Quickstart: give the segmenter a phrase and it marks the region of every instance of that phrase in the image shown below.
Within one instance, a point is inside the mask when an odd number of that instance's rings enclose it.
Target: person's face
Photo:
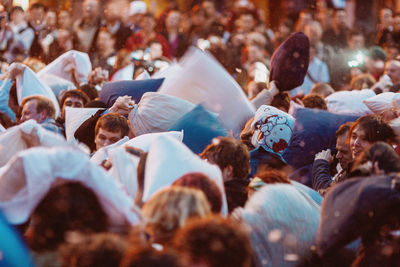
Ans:
[[[150,51],[151,59],[154,60],[158,58],[161,58],[162,56],[162,45],[158,43],[153,43],[150,47]]]
[[[240,16],[240,24],[244,32],[249,32],[253,29],[255,22],[253,16],[249,14],[245,14]]]
[[[155,22],[154,18],[148,16],[144,16],[142,19],[141,24],[142,28],[145,32],[149,32],[149,33],[154,31],[155,26]]]
[[[175,11],[170,11],[168,15],[165,22],[168,29],[169,28],[178,28],[180,24],[180,19],[181,17],[179,12]]]
[[[335,18],[335,22],[337,26],[342,27],[346,27],[346,12],[344,11],[339,11],[337,12],[336,13]]]
[[[108,4],[105,10],[105,16],[108,21],[115,21],[120,19],[120,16],[121,12],[118,7],[119,6],[115,3],[112,2]]]
[[[62,107],[61,115],[63,119],[64,117],[65,119],[65,111],[66,107],[81,108],[85,107],[84,106],[83,100],[81,98],[73,96],[66,98]]]
[[[110,145],[117,142],[118,141],[122,138],[122,134],[121,131],[115,132],[111,132],[106,130],[102,128],[99,128],[99,130],[96,136],[95,137],[96,150],[98,150],[103,147]]]
[[[208,1],[204,1],[202,5],[203,9],[205,10],[206,16],[210,17],[214,16],[216,12],[215,7],[213,3],[214,2]]]
[[[20,121],[21,123],[26,121],[30,119],[32,119],[39,123],[40,123],[47,118],[46,117],[45,112],[42,112],[38,113],[36,107],[36,100],[31,100],[27,102],[26,102],[22,109]]]
[[[60,28],[63,29],[68,29],[70,27],[71,23],[71,19],[70,14],[66,11],[61,11],[58,16],[58,23]]]
[[[389,26],[392,22],[392,11],[390,9],[384,8],[385,9],[381,9],[379,18],[380,18],[381,25],[382,24],[386,26]]]
[[[107,32],[101,31],[98,36],[97,42],[97,46],[100,51],[106,51],[110,49],[113,49],[114,45],[114,40],[111,35]]]
[[[24,19],[25,13],[21,11],[17,10],[15,11],[11,14],[11,21],[16,24],[18,24],[24,21]]]
[[[47,27],[55,28],[57,23],[57,18],[56,13],[52,11],[48,11],[46,15],[46,23]]]
[[[386,65],[385,72],[390,78],[393,84],[395,84],[400,83],[400,62],[392,60],[393,61],[389,61]]]
[[[364,129],[360,128],[360,126],[356,126],[351,134],[350,139],[350,147],[352,155],[352,159],[354,160],[367,148],[372,144],[366,139],[366,135]]]
[[[364,48],[365,42],[364,36],[362,35],[355,35],[351,37],[348,43],[348,47],[352,50],[355,50]]]
[[[30,11],[30,16],[31,20],[38,24],[42,23],[45,17],[45,10],[42,8],[35,8],[31,10]]]
[[[93,19],[94,19],[98,16],[99,10],[99,2],[96,0],[85,0],[83,4],[83,14],[84,18]]]
[[[348,165],[352,160],[352,153],[350,149],[350,145],[347,142],[347,131],[346,134],[344,134],[338,137],[337,139],[336,146],[337,152],[336,157],[338,160],[342,168],[345,169],[349,166]]]

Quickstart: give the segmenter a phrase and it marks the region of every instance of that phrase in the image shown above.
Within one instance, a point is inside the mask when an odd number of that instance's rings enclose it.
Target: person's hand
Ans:
[[[17,76],[23,74],[24,71],[26,66],[21,63],[14,63],[10,65],[8,72],[7,71],[3,77],[2,75],[2,79],[8,79],[15,80]]]
[[[315,160],[321,159],[322,160],[329,161],[327,162],[332,162],[333,160],[333,156],[331,154],[331,150],[329,149],[325,150],[324,150],[320,152],[315,155]]]
[[[27,133],[23,131],[21,131],[21,137],[24,142],[25,142],[28,147],[29,148],[33,147],[40,146],[40,140],[37,134],[37,129],[35,128],[33,129],[32,129],[31,133]]]
[[[109,75],[108,71],[99,67],[95,69],[89,74],[88,81],[89,79],[89,84],[94,85],[100,85],[108,80],[109,76]]]
[[[135,103],[131,98],[130,96],[124,95],[126,96],[121,96],[117,98],[117,99],[113,105],[110,109],[110,112],[115,113],[122,114],[120,115],[125,115],[129,114],[132,109],[134,108],[135,104]]]

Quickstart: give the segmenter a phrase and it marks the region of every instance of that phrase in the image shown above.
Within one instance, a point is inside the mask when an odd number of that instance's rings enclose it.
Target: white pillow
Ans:
[[[199,172],[203,173],[216,183],[221,190],[223,201],[222,211],[226,214],[227,210],[227,205],[221,171],[217,165],[213,165],[203,160],[182,143],[174,138],[163,135],[153,142],[148,153],[145,169],[145,177],[143,195],[143,201],[146,201],[157,192],[162,189],[169,186],[183,175],[193,172]]]
[[[141,149],[145,152],[148,152],[152,143],[158,138],[161,136],[169,136],[181,142],[182,142],[184,134],[182,130],[181,132],[175,131],[171,131],[167,132],[155,133],[144,134],[131,139],[122,145],[125,147],[129,146]]]
[[[177,68],[173,71],[169,70],[163,77],[167,77],[157,92],[173,95],[184,99],[196,104],[202,104],[207,110],[218,113],[221,122],[227,130],[233,130],[234,134],[239,135],[242,128],[245,124],[255,113],[255,109],[246,96],[241,88],[237,83],[221,65],[209,54],[205,53],[200,50],[192,47],[179,62],[181,68]]]
[[[41,146],[51,147],[52,146],[64,146],[69,145],[61,135],[52,132],[45,129],[39,124],[33,120],[28,120],[21,124],[7,129],[7,130],[0,135],[0,166],[5,165],[13,156],[19,152],[28,148],[26,143],[23,140],[21,136],[22,131],[26,133],[31,133],[33,129],[37,129],[37,134]]]
[[[125,137],[121,139],[115,143],[109,145],[101,148],[95,152],[93,156],[91,157],[91,161],[99,165],[103,163],[103,161],[107,160],[109,156],[109,152],[113,149],[122,145],[128,141],[129,140],[128,136],[125,136]]]
[[[121,183],[125,190],[127,191],[133,200],[136,195],[138,187],[137,176],[137,168],[139,164],[140,158],[131,154],[126,152],[125,148],[120,146],[112,149],[109,152],[109,161],[111,162],[112,166],[109,172],[119,183]]]
[[[139,217],[136,211],[132,200],[122,188],[120,184],[113,179],[105,170],[90,161],[88,156],[77,149],[71,148],[43,148],[39,147],[21,152],[18,156],[5,167],[0,178],[0,208],[11,224],[17,224],[24,223],[29,217],[41,200],[46,194],[56,180],[60,179],[77,181],[81,182],[90,188],[95,192],[109,217],[113,226],[122,226],[126,220],[132,225],[139,223]]]
[[[112,75],[111,80],[112,81],[129,80],[133,80],[134,69],[134,65],[132,64],[129,65],[117,71]]]
[[[129,114],[129,120],[134,129],[137,136],[148,133],[163,132],[167,131],[174,123],[184,115],[195,107],[195,105],[187,101],[174,96],[153,92],[147,92],[142,97],[138,104]]]
[[[73,83],[79,84],[88,82],[88,76],[92,70],[92,66],[88,54],[74,50],[72,50],[63,54],[49,64],[44,68],[38,72],[38,76],[41,78],[43,74],[52,74],[67,80]]]
[[[60,92],[65,91],[76,89],[76,86],[71,82],[67,80],[51,74],[44,74],[39,78],[48,86],[49,86],[57,98],[59,98]]]
[[[18,104],[21,105],[22,101],[25,97],[36,95],[41,95],[46,97],[50,99],[54,105],[56,112],[56,117],[60,116],[60,109],[58,101],[55,95],[49,86],[47,86],[44,82],[40,80],[36,73],[32,71],[29,67],[25,66],[23,73],[16,76],[16,82],[17,94]],[[17,65],[14,63],[10,65],[10,69]]]
[[[365,100],[376,95],[371,89],[362,89],[364,90],[342,91],[336,92],[330,95],[325,99],[328,107],[328,111],[335,113],[342,114],[347,114],[351,115],[360,116],[373,113],[370,110],[362,101]]]
[[[75,140],[74,135],[75,132],[79,127],[83,123],[98,111],[101,108],[78,108],[66,107],[65,110],[65,127],[66,137],[67,141],[71,141]]]
[[[363,101],[363,102],[372,112],[376,114],[381,115],[388,109],[392,109],[392,104],[393,98],[396,94],[392,92],[385,92],[369,98]]]

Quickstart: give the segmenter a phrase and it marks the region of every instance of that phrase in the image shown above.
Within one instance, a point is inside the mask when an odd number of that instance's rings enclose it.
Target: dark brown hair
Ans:
[[[395,143],[395,135],[392,128],[378,115],[365,115],[357,119],[354,123],[350,129],[348,136],[348,142],[350,142],[352,132],[358,126],[364,130],[366,139],[370,143],[374,143],[380,141],[391,143]]]
[[[126,118],[119,114],[114,113],[110,113],[100,117],[96,124],[95,129],[95,136],[97,135],[100,128],[101,128],[107,131],[115,133],[120,131],[121,133],[121,138],[128,135],[129,133],[129,126]]]
[[[317,94],[310,94],[306,96],[302,99],[304,106],[304,107],[309,108],[315,108],[323,110],[327,110],[327,106],[326,102],[323,97]]]
[[[192,219],[182,228],[176,233],[174,240],[173,245],[179,252],[189,256],[186,266],[190,266],[191,263],[204,263],[210,267],[249,267],[251,264],[251,248],[249,239],[246,231],[241,224],[226,218],[225,218],[216,215],[201,219]]]
[[[94,192],[80,182],[67,182],[51,189],[35,209],[31,217],[32,223],[27,234],[27,240],[29,247],[35,251],[39,251],[54,250],[59,245],[65,241],[65,234],[70,231],[78,231],[84,233],[90,233],[107,231],[109,226],[109,219]]]
[[[239,141],[235,139],[227,137],[218,137],[214,139],[212,144],[208,145],[200,155],[204,159],[210,160],[219,166],[222,171],[228,166],[232,166],[233,170],[233,174],[234,178],[245,179],[250,171],[250,156],[246,146]]]
[[[81,90],[76,89],[74,90],[70,90],[64,93],[64,94],[61,99],[60,103],[60,107],[64,107],[63,106],[66,100],[66,98],[70,97],[74,97],[79,98],[82,100],[84,107],[89,101],[89,99],[87,95]]]

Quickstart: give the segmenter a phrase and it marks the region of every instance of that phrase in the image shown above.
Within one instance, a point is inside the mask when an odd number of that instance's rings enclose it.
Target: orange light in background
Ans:
[[[28,10],[29,6],[29,2],[31,1],[28,0],[13,0],[13,6],[21,6],[25,11]]]

